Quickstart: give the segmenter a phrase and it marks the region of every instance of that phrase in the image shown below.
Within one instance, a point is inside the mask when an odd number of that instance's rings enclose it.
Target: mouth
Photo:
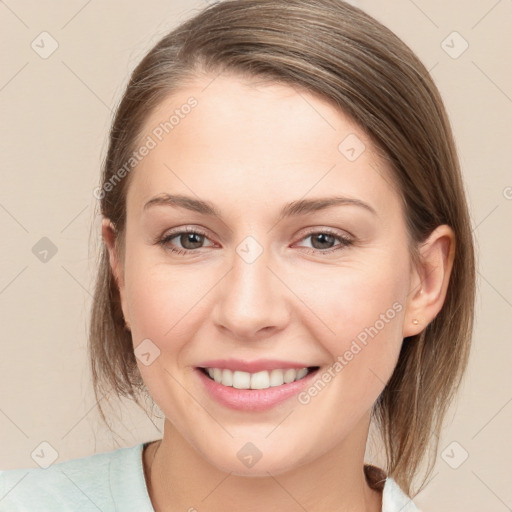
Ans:
[[[319,370],[320,366],[300,366],[292,367],[289,363],[287,368],[279,368],[278,364],[265,364],[273,368],[261,369],[261,364],[249,364],[245,366],[252,366],[254,371],[250,372],[239,368],[244,364],[229,364],[230,368],[222,368],[211,364],[196,368],[196,374],[208,397],[218,404],[229,409],[245,412],[260,412],[272,409],[279,404],[292,404],[291,400],[312,383]]]
[[[293,368],[265,370],[252,373],[240,370],[235,370],[211,367],[199,368],[208,378],[225,387],[230,387],[242,390],[262,390],[281,386],[295,382],[303,379],[310,374],[318,370],[319,366],[310,366],[312,367]]]

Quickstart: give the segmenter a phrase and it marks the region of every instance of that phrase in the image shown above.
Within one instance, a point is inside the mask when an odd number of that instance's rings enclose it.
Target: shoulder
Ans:
[[[382,499],[382,512],[421,512],[415,505],[410,497],[404,493],[398,484],[391,477],[387,477],[384,485]]]
[[[124,505],[128,499],[129,507],[122,510],[153,510],[147,507],[149,499],[145,483],[142,466],[142,455],[143,443],[134,446],[74,459],[54,464],[45,469],[39,468],[16,469],[0,471],[0,511],[21,512],[37,510],[57,512],[67,510],[96,511],[100,510],[104,512],[119,510],[121,500]]]

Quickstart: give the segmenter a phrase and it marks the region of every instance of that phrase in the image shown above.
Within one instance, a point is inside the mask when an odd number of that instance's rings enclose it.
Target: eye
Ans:
[[[183,255],[192,253],[203,247],[205,240],[209,240],[206,233],[196,228],[189,227],[173,232],[167,234],[160,239],[157,239],[157,243],[174,253]],[[300,240],[312,239],[312,247],[306,251],[313,254],[329,254],[349,246],[354,242],[350,238],[328,229],[316,231],[312,231]],[[179,243],[182,247],[176,247],[175,243]],[[337,240],[338,244],[333,246]],[[213,242],[210,246],[214,246]],[[171,242],[176,239],[176,242]]]
[[[323,230],[311,232],[301,239],[302,240],[311,239],[312,248],[308,252],[315,254],[328,254],[342,249],[351,245],[354,242],[350,238],[328,229],[323,229]],[[338,245],[332,245],[338,240]]]
[[[187,254],[193,252],[197,249],[202,247],[202,245],[207,238],[207,234],[195,228],[186,228],[166,235],[156,242],[172,252],[179,254]],[[182,247],[176,247],[171,244],[171,241],[176,239]]]

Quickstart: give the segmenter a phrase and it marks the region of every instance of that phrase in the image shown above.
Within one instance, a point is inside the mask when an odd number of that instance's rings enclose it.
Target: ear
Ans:
[[[419,246],[419,262],[413,265],[411,273],[411,287],[408,297],[403,332],[404,337],[413,336],[423,331],[439,312],[444,304],[455,254],[455,237],[452,229],[446,225],[440,225],[435,229],[424,243]],[[417,320],[417,324],[412,321]]]
[[[110,266],[119,290],[123,315],[127,325],[129,328],[129,319],[125,305],[124,269],[122,267],[116,247],[116,238],[117,236],[115,228],[110,219],[104,218],[102,221],[102,237],[108,251]]]

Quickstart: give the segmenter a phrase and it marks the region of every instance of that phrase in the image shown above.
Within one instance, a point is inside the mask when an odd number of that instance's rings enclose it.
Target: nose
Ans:
[[[290,319],[290,304],[289,297],[291,293],[279,278],[276,271],[272,268],[271,258],[267,257],[268,251],[264,250],[255,261],[245,259],[235,252],[232,261],[232,267],[216,288],[217,292],[213,314],[213,320],[217,327],[223,331],[224,336],[228,335],[238,341],[254,341],[269,337],[285,328]]]

